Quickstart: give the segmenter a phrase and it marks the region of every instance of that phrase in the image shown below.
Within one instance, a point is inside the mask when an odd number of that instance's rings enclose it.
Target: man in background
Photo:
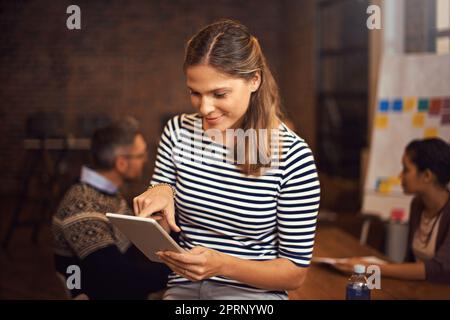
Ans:
[[[105,214],[109,212],[134,215],[118,189],[126,183],[140,179],[147,156],[147,145],[140,131],[137,121],[131,117],[95,131],[91,141],[92,167],[82,167],[80,181],[72,186],[65,195],[53,219],[52,228],[54,240],[55,266],[59,274],[66,275],[68,265],[78,265],[81,271],[81,290],[72,289],[72,295],[84,293],[91,299],[146,299],[150,293],[158,291],[165,287],[170,270],[163,264],[152,262],[136,249],[118,229],[110,223]]]

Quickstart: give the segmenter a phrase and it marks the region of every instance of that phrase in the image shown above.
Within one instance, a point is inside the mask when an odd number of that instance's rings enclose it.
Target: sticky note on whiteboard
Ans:
[[[413,117],[412,121],[413,123],[413,127],[420,128],[424,127],[425,121],[425,114],[423,113],[416,113]]]
[[[405,112],[409,111],[413,111],[416,107],[417,103],[417,98],[415,98],[409,97],[411,98],[406,98],[404,102],[404,110]]]
[[[441,112],[442,107],[443,103],[442,99],[432,99],[430,102],[429,115],[439,115]]]
[[[401,179],[397,176],[392,176],[391,178],[390,176],[388,180],[389,184],[394,185],[400,185],[401,183]]]
[[[450,113],[448,114],[446,114],[442,115],[441,121],[441,125],[450,125]]]
[[[438,132],[437,128],[432,127],[430,128],[426,128],[424,132],[424,138],[433,138],[438,137]]]
[[[381,193],[390,193],[392,189],[392,185],[388,182],[386,181],[382,181],[384,182],[381,182],[379,186],[379,190],[377,190]]]
[[[377,129],[383,129],[387,128],[388,124],[388,116],[385,114],[380,114],[376,116],[376,119],[375,124]]]
[[[427,112],[429,108],[429,99],[423,98],[418,100],[418,111],[421,112]]]

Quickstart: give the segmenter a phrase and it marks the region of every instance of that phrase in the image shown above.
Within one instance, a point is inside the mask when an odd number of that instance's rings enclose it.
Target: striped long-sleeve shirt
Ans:
[[[306,142],[281,123],[279,129],[281,148],[278,165],[270,168],[260,176],[248,176],[243,173],[232,163],[224,160],[230,150],[214,142],[202,128],[202,122],[199,114],[182,114],[171,119],[165,127],[159,143],[154,173],[150,184],[168,183],[176,188],[175,202],[176,218],[181,230],[179,242],[183,248],[190,249],[196,246],[204,246],[239,258],[259,261],[286,258],[300,267],[308,267],[312,255],[317,216],[320,199],[320,188],[315,164],[311,151]],[[232,285],[250,287],[245,284],[218,275],[210,280]],[[189,282],[189,280],[172,273],[168,286]]]

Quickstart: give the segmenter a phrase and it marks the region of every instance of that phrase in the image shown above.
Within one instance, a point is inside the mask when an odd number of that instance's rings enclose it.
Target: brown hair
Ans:
[[[238,22],[230,20],[221,20],[207,26],[194,35],[187,43],[184,65],[184,72],[188,67],[202,64],[211,66],[219,71],[234,77],[251,80],[258,71],[261,77],[261,83],[257,91],[253,92],[250,99],[249,107],[243,119],[242,129],[256,129],[256,142],[257,154],[271,156],[270,129],[277,129],[277,120],[282,118],[281,106],[278,87],[269,68],[258,41],[249,31],[246,27]],[[269,166],[258,162],[256,164],[250,163],[249,155],[251,146],[246,140],[245,149],[246,156],[245,163],[237,165],[245,174],[260,175],[260,168]],[[268,129],[262,137],[259,129]],[[265,150],[259,150],[261,144]]]

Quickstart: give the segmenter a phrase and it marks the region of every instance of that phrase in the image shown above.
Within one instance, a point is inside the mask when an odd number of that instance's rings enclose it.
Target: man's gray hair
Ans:
[[[113,123],[105,127],[99,129],[94,132],[91,142],[91,155],[94,168],[100,170],[109,170],[114,168],[119,149],[125,147],[131,147],[134,143],[136,136],[141,133],[139,126],[139,122],[133,117],[126,117],[126,118]]]

